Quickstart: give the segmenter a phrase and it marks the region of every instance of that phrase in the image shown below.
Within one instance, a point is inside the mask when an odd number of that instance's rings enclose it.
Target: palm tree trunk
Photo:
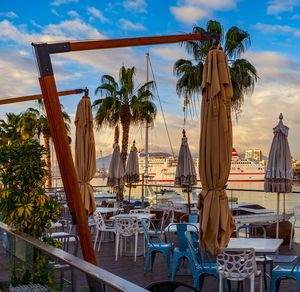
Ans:
[[[121,155],[124,167],[125,167],[126,163],[127,154],[129,137],[130,121],[130,109],[129,104],[124,104],[123,108],[122,109],[122,113],[120,118],[122,127],[122,146]]]
[[[47,179],[46,181],[46,185],[49,189],[52,185],[52,180],[51,165],[51,161],[50,144],[50,136],[47,130],[43,130],[43,134],[44,142],[46,150],[46,166],[48,173]]]

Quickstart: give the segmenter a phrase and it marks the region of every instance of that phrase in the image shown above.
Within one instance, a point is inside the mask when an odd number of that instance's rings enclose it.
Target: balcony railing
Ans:
[[[0,222],[0,292],[2,287],[4,291],[31,291],[122,291],[127,291],[146,292],[147,290],[115,275],[105,270],[91,264],[73,255],[62,250],[49,245],[37,239],[23,233],[15,232],[5,224]],[[41,282],[33,284],[28,282],[27,278],[34,273],[42,273],[43,271],[46,275],[50,275],[49,279],[45,276],[40,277]],[[63,270],[57,268],[54,263],[59,263],[60,267],[65,266],[63,278],[58,274]],[[70,269],[74,274],[73,281],[69,280],[67,273]],[[53,282],[49,281],[53,274]],[[40,269],[36,268],[40,263]],[[45,260],[42,264],[40,260]]]

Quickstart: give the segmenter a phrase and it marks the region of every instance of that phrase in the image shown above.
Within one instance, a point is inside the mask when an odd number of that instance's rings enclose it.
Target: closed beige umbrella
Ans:
[[[183,130],[183,136],[181,146],[179,151],[177,167],[176,168],[175,181],[175,185],[178,185],[183,187],[186,192],[187,190],[188,196],[188,209],[189,213],[191,213],[190,204],[190,196],[191,188],[192,186],[197,184],[197,181],[195,168],[192,156],[188,145],[187,138],[185,134],[185,130]]]
[[[115,188],[117,196],[117,200],[118,202],[122,198],[122,194],[125,180],[125,172],[123,163],[120,152],[120,147],[119,145],[116,141],[113,147],[113,151],[112,158],[110,163],[108,177],[107,182],[107,186],[109,186]]]
[[[76,131],[75,148],[75,165],[78,177],[79,185],[82,198],[84,206],[86,210],[89,215],[93,213],[96,209],[95,201],[94,199],[93,188],[90,183],[95,174],[96,170],[96,166],[95,145],[93,129],[93,118],[90,98],[87,96],[83,96],[78,105],[75,120]]]
[[[131,191],[132,183],[138,183],[139,181],[139,163],[138,158],[137,149],[135,146],[135,141],[134,141],[129,154],[129,158],[128,156],[125,172],[125,180],[128,184],[129,182],[129,198],[128,200],[130,204],[130,201]]]
[[[232,129],[230,100],[233,94],[227,58],[225,53],[220,49],[213,49],[209,52],[205,62],[202,85],[201,130],[199,157],[199,171],[202,187],[202,191],[199,196],[198,207],[200,210],[200,217],[199,236],[201,247],[207,247],[211,253],[218,252],[219,248],[226,247],[230,239],[231,234],[235,227],[235,224],[229,208],[227,195],[225,190],[231,166],[232,148]]]
[[[278,125],[273,129],[274,135],[272,143],[269,154],[267,168],[265,173],[264,188],[265,192],[277,192],[277,214],[276,235],[277,239],[279,235],[279,201],[280,193],[285,193],[292,192],[292,184],[293,174],[291,156],[290,150],[287,137],[288,135],[289,128],[282,123],[283,115],[280,113]]]

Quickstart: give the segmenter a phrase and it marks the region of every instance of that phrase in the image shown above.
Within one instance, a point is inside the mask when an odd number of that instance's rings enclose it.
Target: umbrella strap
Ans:
[[[202,190],[205,191],[221,191],[226,189],[227,187],[227,185],[220,187],[202,187]]]

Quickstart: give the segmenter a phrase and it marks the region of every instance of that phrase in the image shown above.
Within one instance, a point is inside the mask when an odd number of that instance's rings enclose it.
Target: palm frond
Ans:
[[[241,54],[245,52],[245,50],[249,48],[251,44],[251,41],[249,33],[243,30],[242,30],[235,26],[233,26],[227,31],[225,39],[225,46],[224,50],[228,57],[231,58],[238,58],[242,55]]]

